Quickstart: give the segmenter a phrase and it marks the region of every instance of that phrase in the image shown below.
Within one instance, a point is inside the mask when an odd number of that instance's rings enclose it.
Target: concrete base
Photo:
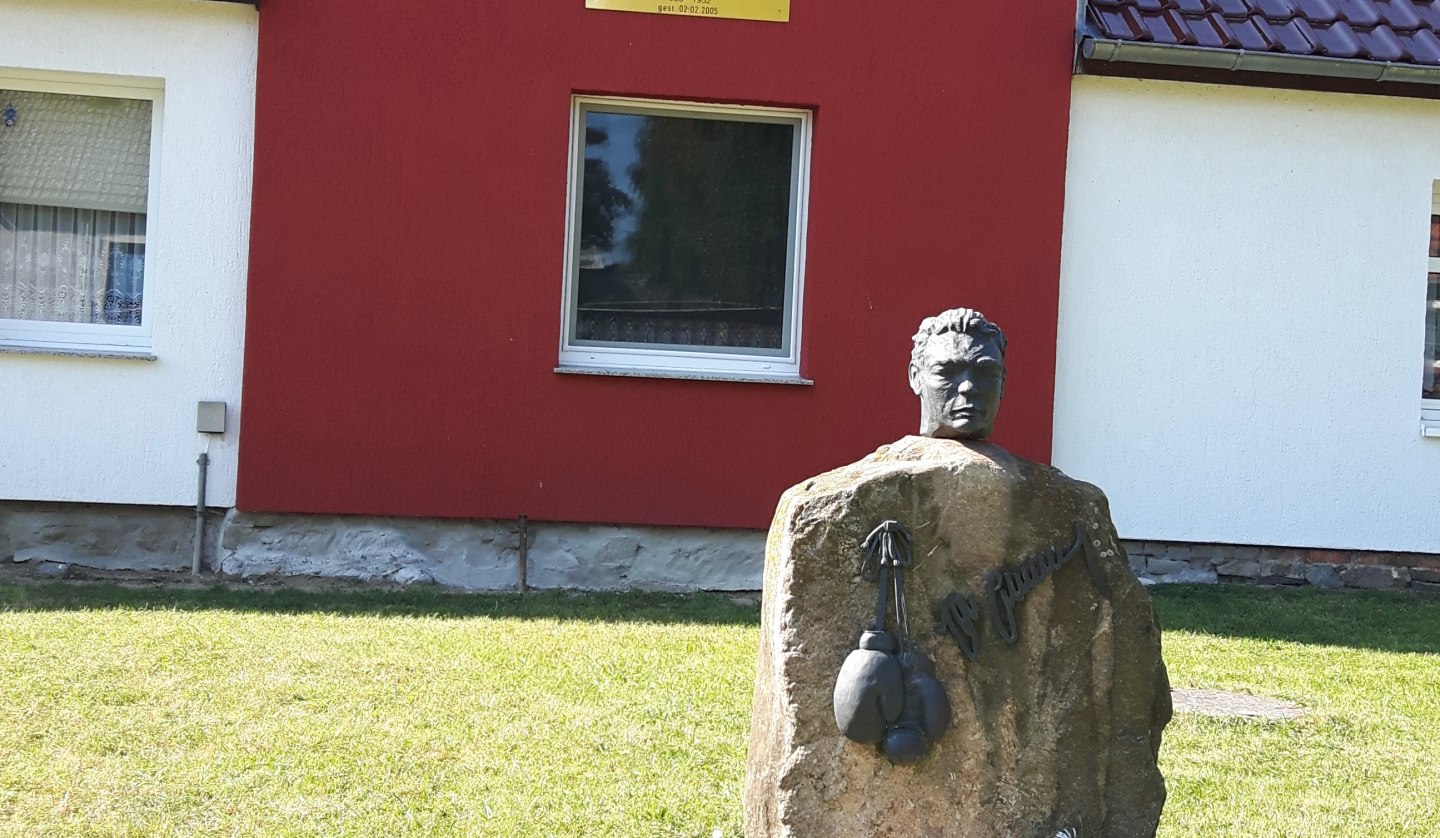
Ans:
[[[231,511],[225,518],[219,572],[232,577],[313,575],[410,584],[431,582],[466,590],[512,590],[519,581],[519,537],[517,521],[417,519],[259,514]],[[765,536],[761,532],[688,528],[628,527],[531,521],[528,526],[527,585],[533,588],[600,590],[757,590],[763,562]]]
[[[514,590],[519,582],[517,521],[392,518],[249,513],[211,509],[207,514],[204,570],[242,579],[304,576],[402,584],[434,583],[463,590]],[[761,587],[766,534],[756,531],[536,522],[529,523],[528,586],[535,588],[595,590],[754,591]],[[149,573],[186,572],[191,566],[195,512],[188,508],[0,500],[0,561],[34,576],[64,577],[71,568]],[[1217,582],[1407,590],[1440,595],[1440,554],[1372,552],[1240,545],[1123,541],[1132,569],[1145,583]]]
[[[0,560],[27,564],[54,576],[56,566],[75,566],[108,571],[179,572],[191,569],[195,530],[195,512],[189,508],[70,503],[0,501]],[[222,511],[212,509],[207,513],[205,556],[217,556]]]
[[[213,511],[206,535],[205,569],[233,579],[305,576],[403,584],[433,583],[464,590],[515,590],[519,580],[518,521],[391,518],[247,513],[232,509],[222,516]],[[690,528],[628,527],[531,521],[528,528],[527,585],[532,588],[596,590],[753,591],[760,587],[765,537],[763,532]],[[194,529],[193,510],[161,507],[19,502],[0,502],[0,560],[26,564],[39,576],[72,567],[109,571],[184,571],[190,569]]]

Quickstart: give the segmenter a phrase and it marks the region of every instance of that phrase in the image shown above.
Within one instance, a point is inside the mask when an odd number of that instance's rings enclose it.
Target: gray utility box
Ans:
[[[199,401],[197,408],[197,433],[224,434],[226,427],[226,403],[222,401]]]

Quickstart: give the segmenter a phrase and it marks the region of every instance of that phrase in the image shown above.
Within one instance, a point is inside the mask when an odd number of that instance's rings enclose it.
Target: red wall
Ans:
[[[911,335],[921,317],[958,304],[980,308],[1007,331],[1009,379],[995,439],[1021,455],[1049,458],[1058,277],[1074,4],[1071,0],[990,4],[792,0],[792,22],[781,24],[586,10],[582,0],[265,0],[261,13],[254,200],[238,504],[244,510],[508,518],[764,528],[783,488],[915,430],[919,408],[905,381]],[[571,94],[576,92],[801,106],[815,109],[802,360],[814,387],[557,375]]]

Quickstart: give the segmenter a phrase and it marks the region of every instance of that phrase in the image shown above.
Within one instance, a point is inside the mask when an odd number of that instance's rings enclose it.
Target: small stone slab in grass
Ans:
[[[1279,721],[1293,719],[1304,715],[1304,710],[1294,703],[1273,698],[1216,690],[1177,688],[1170,692],[1175,713],[1190,713],[1218,717],[1238,717],[1269,721]]]

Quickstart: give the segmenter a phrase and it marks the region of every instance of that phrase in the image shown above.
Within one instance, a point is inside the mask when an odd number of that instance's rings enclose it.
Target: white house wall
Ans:
[[[213,505],[233,505],[241,376],[254,120],[257,14],[252,6],[191,0],[96,1],[92,0],[0,0],[0,71],[55,71],[164,80],[159,182],[152,185],[149,210],[154,225],[148,243],[145,316],[153,325],[153,361],[0,353],[0,499],[47,500],[176,505],[194,504],[196,459],[205,442],[195,432],[197,400],[222,400],[229,404],[229,431],[210,446],[209,502]]]
[[[1440,177],[1440,102],[1077,76],[1074,82],[1062,257],[1054,452],[1055,465],[1106,490],[1124,538],[1440,553],[1440,439],[1420,435],[1420,388],[1432,182]]]

